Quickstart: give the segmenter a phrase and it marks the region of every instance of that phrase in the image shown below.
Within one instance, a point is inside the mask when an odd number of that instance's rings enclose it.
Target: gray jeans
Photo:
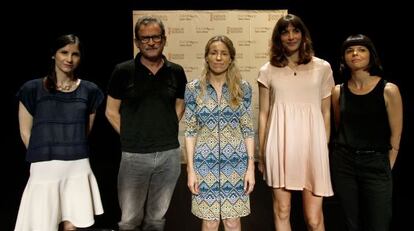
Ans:
[[[118,198],[122,214],[120,223],[118,223],[120,230],[164,231],[165,220],[164,216],[168,209],[174,190],[177,181],[181,171],[180,158],[181,150],[179,148],[160,152],[142,154],[136,153],[122,152],[122,156],[118,176]]]

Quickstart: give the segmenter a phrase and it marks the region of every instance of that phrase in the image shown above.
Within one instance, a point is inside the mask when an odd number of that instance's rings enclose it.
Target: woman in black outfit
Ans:
[[[391,171],[398,154],[403,124],[402,101],[398,87],[394,84],[384,80],[382,68],[379,58],[373,43],[367,36],[359,34],[350,36],[342,44],[341,72],[346,79],[345,83],[335,86],[332,93],[332,101],[335,119],[336,130],[335,137],[335,145],[331,161],[331,170],[334,190],[343,208],[347,230],[389,231],[392,214],[392,178]]]

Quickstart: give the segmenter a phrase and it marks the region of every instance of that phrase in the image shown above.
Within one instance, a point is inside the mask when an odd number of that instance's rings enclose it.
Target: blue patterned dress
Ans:
[[[244,95],[241,104],[235,109],[231,108],[229,104],[230,95],[229,90],[225,83],[222,89],[222,96],[220,102],[218,102],[216,92],[212,85],[207,84],[207,89],[202,101],[198,97],[201,92],[199,80],[194,80],[187,84],[185,94],[186,111],[185,112],[185,121],[187,126],[185,134],[186,137],[196,137],[196,145],[193,157],[194,168],[199,182],[199,195],[193,195],[192,202],[192,212],[195,216],[207,220],[214,220],[241,217],[248,215],[250,212],[250,205],[249,196],[244,193],[244,177],[247,169],[248,159],[245,138],[254,137],[254,131],[251,107],[252,90],[248,82],[242,81],[242,90]]]

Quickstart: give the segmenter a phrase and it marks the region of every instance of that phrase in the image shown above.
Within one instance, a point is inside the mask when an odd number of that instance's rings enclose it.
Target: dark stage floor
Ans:
[[[96,217],[95,225],[87,229],[80,229],[84,231],[103,231],[116,230],[120,213],[117,202],[116,189],[116,180],[117,168],[113,166],[107,168],[101,164],[99,168],[93,167],[98,181],[105,210],[104,214]],[[182,164],[182,172],[176,187],[171,205],[167,215],[166,231],[193,231],[200,230],[201,224],[199,219],[192,215],[190,211],[191,205],[191,196],[186,184],[186,166]],[[271,193],[269,189],[265,184],[260,173],[258,173],[256,167],[256,186],[254,191],[251,196],[251,213],[249,216],[242,218],[242,231],[274,231],[272,216],[272,202]],[[341,212],[338,203],[334,197],[324,199],[324,206],[325,226],[327,231],[345,231],[341,218]],[[292,205],[292,212],[291,216],[292,222],[292,230],[297,231],[306,231],[303,220],[300,193],[293,194]],[[19,199],[21,192],[17,195],[13,195],[16,203],[10,203],[4,209],[2,205],[3,218],[6,217],[6,230],[13,230]],[[397,215],[393,230],[411,230],[401,222],[401,212],[397,211]],[[403,198],[397,197],[400,204]],[[9,206],[9,210],[3,210],[8,208]],[[220,230],[224,230],[221,226]]]

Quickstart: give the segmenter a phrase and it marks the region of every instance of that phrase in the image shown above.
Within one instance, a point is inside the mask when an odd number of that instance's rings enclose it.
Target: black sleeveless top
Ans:
[[[349,147],[358,150],[368,150],[385,151],[390,148],[390,130],[384,97],[384,90],[387,80],[381,79],[372,91],[364,95],[356,95],[351,92],[348,87],[348,83],[342,84],[341,88],[339,101],[340,105],[340,120],[338,130],[336,136],[335,143],[341,145]]]

